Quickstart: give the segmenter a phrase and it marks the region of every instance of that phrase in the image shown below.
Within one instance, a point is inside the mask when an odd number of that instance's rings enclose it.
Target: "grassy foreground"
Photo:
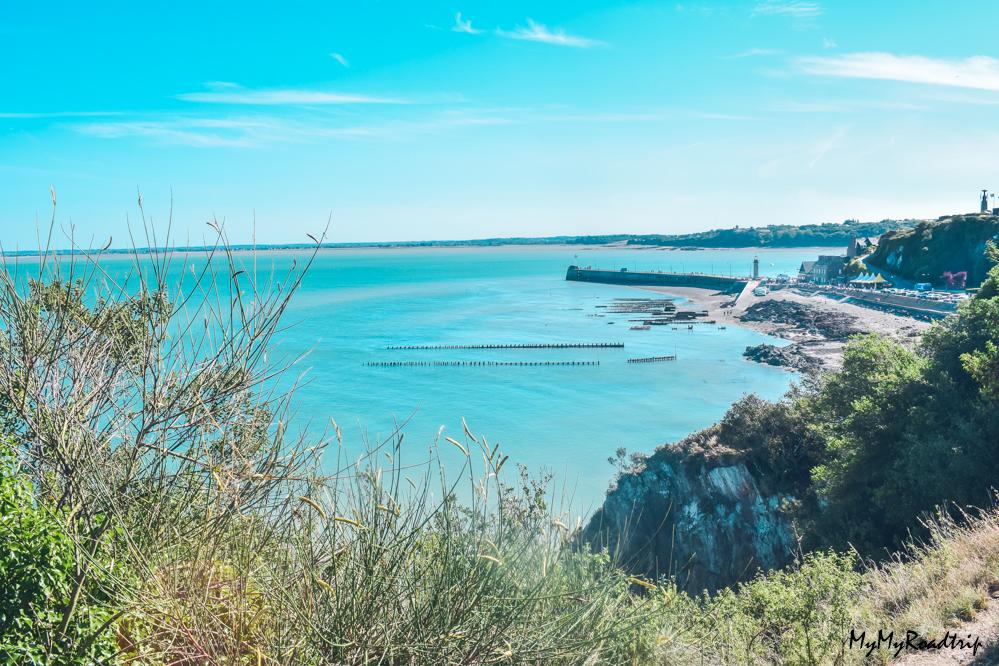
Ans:
[[[999,579],[999,513],[930,522],[924,542],[885,564],[865,563],[849,552],[811,552],[793,566],[708,598],[680,594],[670,580],[650,581],[628,576],[607,553],[592,553],[574,540],[578,527],[557,511],[544,483],[510,469],[502,452],[466,426],[464,438],[407,443],[402,430],[386,441],[369,443],[361,457],[350,456],[334,421],[324,436],[298,435],[288,419],[288,394],[274,393],[274,377],[286,368],[269,364],[266,352],[303,272],[259,286],[220,240],[219,246],[195,266],[165,252],[137,258],[128,277],[106,275],[96,260],[42,256],[26,275],[24,264],[6,266],[0,277],[0,663],[17,664],[758,664],[882,663],[891,657],[888,647],[871,655],[848,642],[850,631],[915,630],[930,637],[986,607],[988,587]],[[457,477],[444,475],[444,456],[465,462]],[[167,275],[185,275],[177,285]]]

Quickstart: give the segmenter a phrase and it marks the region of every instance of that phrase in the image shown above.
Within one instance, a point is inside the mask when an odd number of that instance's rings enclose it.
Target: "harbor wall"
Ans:
[[[729,293],[739,293],[750,280],[743,278],[701,274],[679,273],[643,272],[622,270],[618,271],[581,268],[577,266],[569,266],[566,275],[566,281],[575,281],[636,286],[688,287],[709,289]]]

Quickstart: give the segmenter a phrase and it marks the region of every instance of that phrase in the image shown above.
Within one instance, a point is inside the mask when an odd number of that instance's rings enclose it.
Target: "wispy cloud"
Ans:
[[[784,16],[796,19],[815,19],[823,13],[823,8],[818,3],[801,0],[764,0],[753,7],[751,14],[755,16]]]
[[[236,88],[225,90],[216,90],[180,94],[176,97],[184,101],[213,104],[276,106],[341,105],[352,104],[405,104],[406,100],[357,94],[335,92],[316,89],[252,89]]]
[[[219,119],[166,118],[131,121],[83,123],[73,126],[74,130],[80,133],[101,138],[112,139],[135,137],[150,139],[161,143],[185,145],[195,147],[248,147],[254,144],[271,129],[269,122],[258,119]]]
[[[349,61],[341,53],[335,52],[330,52],[330,57],[342,66],[346,68],[350,67]]]
[[[832,134],[819,141],[814,147],[812,153],[812,157],[807,168],[812,169],[821,161],[846,137],[850,130],[850,127],[839,127]]]
[[[287,115],[261,114],[211,118],[172,114],[119,121],[98,121],[67,124],[68,128],[79,133],[103,139],[142,139],[155,144],[187,146],[201,148],[251,148],[277,144],[308,144],[329,139],[368,139],[401,140],[416,135],[438,133],[469,127],[505,125],[514,121],[494,110],[452,109],[425,113],[406,119],[387,119],[363,123],[354,122],[340,114],[312,113]]]
[[[587,48],[605,45],[603,41],[568,34],[562,29],[551,29],[529,18],[526,27],[520,26],[511,31],[497,29],[496,33],[500,36],[516,40],[531,41],[563,46],[582,48]]]
[[[713,112],[693,112],[691,115],[695,117],[708,120],[731,121],[739,121],[754,120],[751,116],[737,114],[733,114]]]
[[[829,38],[823,38],[822,45],[824,49],[833,49],[838,46],[837,42],[833,39]]]
[[[207,81],[203,85],[210,90],[220,91],[238,89],[242,87],[238,83],[227,81]]]
[[[880,52],[869,52],[827,57],[801,57],[796,60],[797,67],[806,74],[834,77],[885,80],[993,91],[999,91],[999,60],[986,56],[976,56],[963,59],[944,59],[919,56],[903,56]]]
[[[776,55],[781,53],[781,51],[777,49],[767,48],[751,48],[744,51],[724,56],[719,56],[723,59],[739,59],[755,57]]]
[[[36,119],[82,118],[91,117],[104,117],[125,115],[123,112],[97,111],[61,111],[57,112],[0,112],[0,119],[23,119],[27,120]]]
[[[926,105],[894,100],[866,99],[826,100],[813,100],[807,101],[789,100],[779,101],[768,106],[768,110],[780,113],[792,113],[839,114],[852,113],[864,110],[911,111],[926,110]]]
[[[461,12],[457,12],[455,16],[455,22],[451,30],[454,32],[470,34],[479,34],[483,31],[472,26],[471,20],[463,20]]]

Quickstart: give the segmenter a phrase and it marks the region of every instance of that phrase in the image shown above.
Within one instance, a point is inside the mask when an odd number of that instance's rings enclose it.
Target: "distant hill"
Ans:
[[[987,242],[991,240],[999,242],[999,216],[981,215],[950,215],[931,221],[922,221],[907,229],[892,231],[883,236],[877,248],[865,261],[868,265],[889,271],[901,277],[918,282],[924,281],[940,286],[945,282],[944,273],[967,272],[967,287],[978,286],[985,279],[989,266],[984,250]]]
[[[847,246],[852,237],[877,237],[887,232],[907,228],[916,224],[916,220],[884,220],[877,222],[861,222],[854,220],[848,220],[842,223],[828,223],[797,226],[789,225],[770,225],[762,227],[719,229],[703,232],[679,235],[656,235],[636,236],[629,239],[628,244],[679,247],[725,248],[771,247]]]
[[[346,243],[323,243],[321,247],[330,249],[353,248],[458,247],[480,247],[522,245],[602,245],[618,243],[633,246],[645,246],[691,248],[737,248],[770,247],[778,248],[846,246],[853,236],[875,238],[889,231],[907,228],[917,224],[916,220],[883,220],[879,222],[863,222],[848,220],[842,223],[829,223],[798,226],[789,225],[720,229],[688,234],[666,235],[651,234],[647,235],[624,234],[536,237],[504,237],[462,240],[395,241]],[[288,243],[284,244],[231,245],[232,250],[281,250],[312,249],[315,245],[307,243]],[[33,256],[39,253],[35,250],[2,252],[6,256]],[[113,248],[104,250],[105,254],[132,253],[134,248]],[[203,251],[211,248],[201,246],[172,248],[178,251]],[[79,254],[81,250],[56,250],[53,254]],[[138,248],[138,252],[146,252],[150,248]],[[93,253],[98,251],[91,249],[84,252]]]

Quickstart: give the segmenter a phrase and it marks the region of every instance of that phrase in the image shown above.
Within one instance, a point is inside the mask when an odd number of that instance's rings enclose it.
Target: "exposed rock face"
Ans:
[[[813,372],[819,370],[822,366],[822,362],[817,358],[811,355],[799,343],[781,347],[769,344],[761,344],[753,346],[748,346],[743,353],[744,357],[760,363],[788,368],[804,372]]]
[[[709,591],[750,578],[758,571],[782,566],[790,561],[795,544],[790,521],[781,508],[786,498],[759,474],[752,473],[743,452],[727,449],[717,442],[717,425],[677,444],[658,449],[640,468],[622,475],[584,531],[584,538],[598,545],[607,545],[630,570],[654,577],[673,573],[680,586],[692,592]]]
[[[999,216],[962,215],[921,222],[911,229],[888,232],[879,239],[877,249],[865,260],[873,267],[879,267],[902,277],[919,282],[923,281],[943,285],[945,272],[967,272],[966,283],[968,287],[978,286],[987,274],[990,264],[984,252],[988,240],[999,240]]]

